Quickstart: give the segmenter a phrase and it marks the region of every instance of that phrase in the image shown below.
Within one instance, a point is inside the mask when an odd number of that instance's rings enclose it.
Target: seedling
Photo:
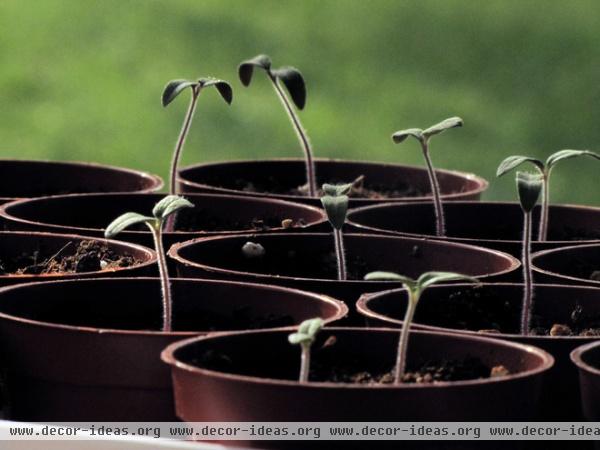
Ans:
[[[117,235],[129,227],[138,224],[145,224],[150,230],[153,237],[155,249],[157,254],[162,295],[163,311],[163,331],[171,331],[172,315],[172,305],[170,285],[167,266],[166,257],[163,246],[162,237],[162,229],[166,219],[171,215],[184,208],[192,208],[193,204],[180,196],[168,195],[157,203],[152,210],[152,217],[132,212],[126,213],[113,220],[106,229],[104,234],[106,238],[111,238]]]
[[[329,221],[333,228],[334,241],[338,272],[338,280],[342,281],[347,279],[347,275],[345,254],[342,231],[343,226],[345,222],[348,208],[349,198],[347,194],[351,189],[353,185],[349,184],[334,185],[324,184],[322,188],[325,195],[321,198],[321,202],[326,212]]]
[[[273,69],[270,57],[266,55],[259,55],[255,57],[244,61],[238,66],[238,72],[240,80],[244,86],[249,86],[253,76],[254,66],[264,70],[272,84],[277,95],[285,109],[299,140],[305,156],[306,174],[308,190],[308,195],[314,198],[317,194],[316,175],[312,149],[308,136],[301,123],[297,113],[292,105],[292,101],[300,111],[304,108],[306,101],[306,89],[304,80],[300,71],[293,67],[282,67],[277,69]],[[291,102],[280,83],[281,82],[286,87],[291,97]]]
[[[531,242],[532,212],[538,200],[540,193],[543,188],[543,176],[539,174],[533,174],[526,172],[517,172],[516,179],[518,196],[524,216],[524,222],[522,244],[522,259],[524,282],[524,294],[521,315],[521,334],[528,335],[530,330],[531,314],[533,304],[533,289],[531,259]]]
[[[214,86],[227,104],[231,104],[233,95],[231,86],[225,81],[209,77],[210,78],[200,78],[196,81],[184,80],[173,80],[167,83],[162,94],[162,104],[164,108],[171,103],[177,96],[187,88],[191,89],[191,99],[173,154],[170,172],[170,185],[169,192],[172,196],[177,194],[177,171],[184,144],[189,131],[196,107],[197,101],[201,90],[206,87]]]
[[[408,293],[408,303],[404,318],[399,341],[394,379],[395,384],[401,383],[405,373],[406,363],[406,359],[410,328],[412,323],[416,308],[423,292],[430,286],[438,283],[447,281],[464,280],[474,282],[478,282],[478,280],[472,277],[452,272],[438,272],[435,271],[423,273],[416,280],[409,277],[390,272],[371,272],[363,278],[368,281],[397,281],[401,282]]]
[[[445,236],[445,220],[439,184],[436,173],[433,166],[429,152],[429,142],[431,137],[452,128],[463,126],[463,120],[458,117],[453,117],[443,121],[424,130],[414,128],[398,131],[392,135],[393,142],[397,144],[401,143],[411,136],[416,139],[420,143],[426,163],[434,202],[434,207],[436,222],[436,234],[439,236]]]
[[[294,345],[300,345],[301,349],[301,362],[299,380],[300,383],[304,383],[308,382],[310,367],[310,357],[311,347],[318,333],[324,327],[324,321],[320,318],[313,318],[302,322],[298,327],[298,331],[293,333],[288,336],[288,341]]]
[[[526,162],[532,163],[542,177],[543,193],[541,204],[541,210],[538,234],[538,240],[543,241],[547,240],[549,212],[549,205],[550,175],[555,165],[560,161],[581,156],[589,156],[600,160],[600,154],[587,150],[568,150],[561,150],[549,156],[545,163],[537,158],[517,155],[508,157],[502,161],[498,167],[496,175],[499,177],[516,168]]]

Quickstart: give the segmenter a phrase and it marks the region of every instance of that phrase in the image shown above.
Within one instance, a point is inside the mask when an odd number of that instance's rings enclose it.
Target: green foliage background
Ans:
[[[493,180],[495,168],[504,155],[523,153],[543,157],[560,148],[600,148],[600,3],[593,0],[485,0],[412,0],[304,0],[300,1],[152,0],[1,0],[0,5],[0,153],[4,157],[86,160],[135,167],[164,175],[187,102],[182,97],[164,111],[159,102],[161,90],[168,79],[210,74],[233,82],[235,103],[229,108],[212,92],[203,93],[183,162],[301,155],[292,130],[264,76],[246,90],[236,78],[237,62],[261,52],[270,54],[276,65],[295,65],[304,72],[308,85],[308,103],[302,117],[319,156],[423,164],[415,143],[394,147],[389,137],[394,130],[414,126],[425,127],[451,115],[461,115],[466,126],[436,139],[432,146],[434,162],[441,167],[475,172],[493,181],[487,199],[514,199],[514,178]],[[587,160],[569,161],[556,171],[552,195],[555,201],[600,204],[599,163]]]

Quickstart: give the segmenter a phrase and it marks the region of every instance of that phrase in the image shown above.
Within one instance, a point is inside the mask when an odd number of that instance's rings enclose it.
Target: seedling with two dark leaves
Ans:
[[[256,67],[264,70],[285,110],[297,135],[304,153],[305,159],[306,172],[308,195],[312,197],[317,197],[317,192],[316,173],[312,150],[309,138],[291,102],[300,110],[304,108],[306,101],[306,89],[304,79],[300,71],[293,67],[289,67],[273,68],[270,57],[266,55],[259,55],[241,63],[238,68],[238,72],[240,80],[244,86],[249,86],[252,79],[254,68]],[[280,82],[286,87],[291,97],[291,101],[282,87]]]
[[[538,236],[538,241],[543,241],[547,240],[549,214],[550,176],[554,167],[559,162],[565,160],[582,156],[588,156],[600,160],[600,154],[587,150],[578,150],[566,149],[556,152],[548,157],[545,162],[533,157],[517,155],[508,157],[501,162],[497,169],[496,175],[500,177],[521,165],[525,163],[531,163],[537,170],[541,178],[543,195],[542,196],[541,209]]]
[[[352,188],[353,184],[350,183],[337,185],[325,184],[321,187],[325,195],[321,198],[321,202],[326,212],[329,221],[332,226],[333,230],[335,250],[338,272],[338,280],[343,281],[347,279],[347,273],[345,253],[342,230],[346,219],[349,201],[348,194]]]
[[[412,128],[403,130],[396,132],[392,135],[393,142],[397,144],[404,142],[409,137],[413,137],[420,143],[426,164],[434,203],[434,208],[436,223],[436,234],[439,236],[445,236],[446,232],[445,219],[441,197],[441,193],[437,176],[432,163],[429,151],[429,144],[431,137],[441,133],[449,129],[463,126],[463,120],[458,117],[453,117],[445,120],[424,130],[417,128]]]
[[[114,237],[129,227],[140,224],[144,224],[148,227],[152,234],[155,248],[157,254],[162,296],[163,310],[163,331],[171,331],[172,327],[172,299],[166,257],[163,245],[162,236],[162,232],[163,226],[168,217],[182,209],[187,208],[192,208],[193,204],[184,198],[173,195],[168,195],[157,203],[152,210],[152,216],[147,216],[133,212],[129,212],[120,216],[110,223],[106,229],[104,234],[106,238],[110,238]]]

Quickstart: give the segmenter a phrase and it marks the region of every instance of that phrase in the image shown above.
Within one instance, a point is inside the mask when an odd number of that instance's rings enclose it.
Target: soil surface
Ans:
[[[520,310],[522,300],[520,296],[513,296],[509,298],[497,291],[487,287],[483,289],[476,288],[457,291],[444,298],[422,301],[415,315],[415,322],[430,325],[456,329],[495,333],[518,334],[520,326]],[[541,336],[600,336],[600,314],[587,312],[578,304],[571,312],[568,317],[543,317],[533,311],[531,334]],[[392,310],[380,312],[402,321],[403,313],[399,308]]]
[[[253,231],[266,231],[276,228],[296,228],[305,226],[307,224],[301,219],[295,221],[287,222],[289,219],[285,217],[255,217],[247,221],[241,220],[234,220],[232,217],[211,215],[202,210],[195,209],[188,212],[186,210],[178,212],[174,230],[186,232],[203,231],[209,232],[232,231],[242,231],[246,230]],[[287,223],[282,224],[283,220]]]
[[[0,275],[36,275],[81,273],[115,269],[132,266],[140,262],[130,255],[117,253],[106,245],[97,241],[82,241],[78,244],[70,242],[53,255],[45,255],[38,251],[22,254],[12,258],[5,258],[0,261]]]

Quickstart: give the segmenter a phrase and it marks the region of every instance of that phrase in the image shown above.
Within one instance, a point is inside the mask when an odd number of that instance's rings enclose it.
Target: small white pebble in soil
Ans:
[[[562,324],[555,324],[551,327],[550,334],[552,336],[569,336],[573,333],[570,327],[566,325]]]
[[[107,262],[103,260],[100,261],[100,266],[101,270],[103,270],[107,268],[108,266],[108,262]]]
[[[491,369],[490,376],[491,378],[498,377],[506,376],[509,375],[509,371],[506,367],[502,365],[497,365],[499,366],[495,366]]]
[[[242,252],[246,258],[259,258],[265,255],[266,252],[263,246],[260,244],[252,242],[246,242],[242,248]]]
[[[600,281],[600,271],[598,270],[591,273],[590,279],[596,281]]]
[[[281,221],[281,224],[282,228],[287,229],[291,228],[293,225],[293,220],[291,219],[285,219]]]

